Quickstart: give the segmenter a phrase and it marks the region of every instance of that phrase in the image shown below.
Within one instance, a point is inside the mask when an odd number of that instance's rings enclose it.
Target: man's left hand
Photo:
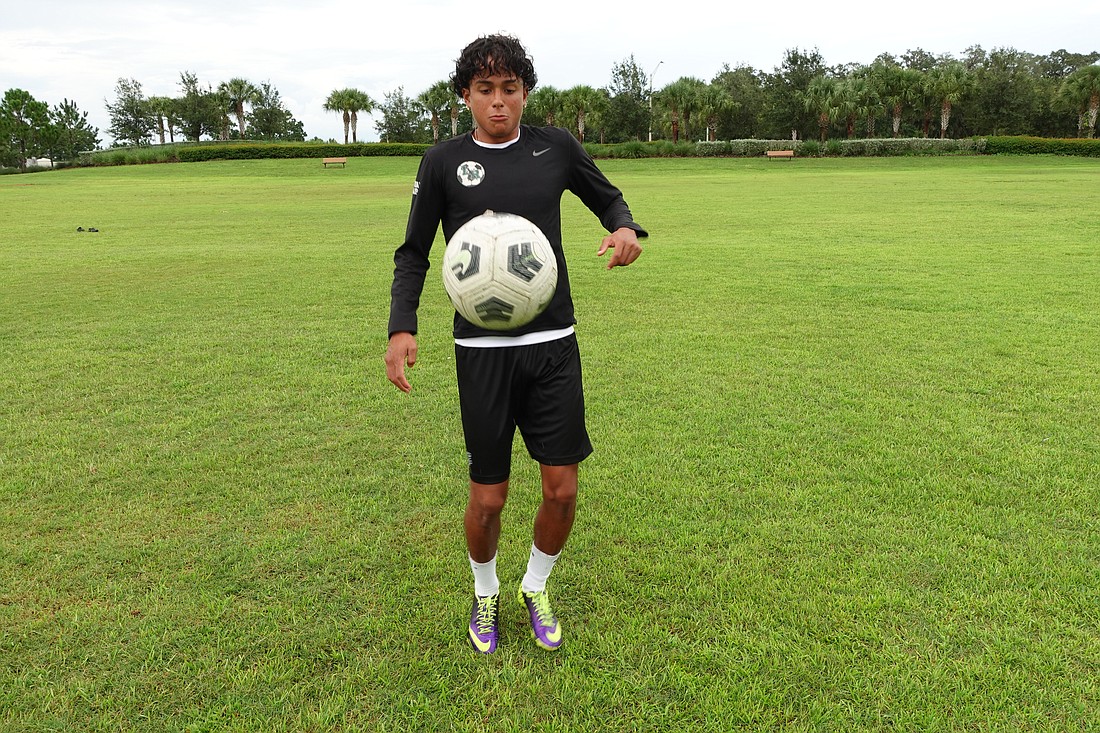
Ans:
[[[603,238],[601,245],[596,256],[603,256],[610,248],[614,251],[607,265],[607,270],[619,266],[627,266],[634,262],[643,252],[635,230],[626,227],[622,227]]]

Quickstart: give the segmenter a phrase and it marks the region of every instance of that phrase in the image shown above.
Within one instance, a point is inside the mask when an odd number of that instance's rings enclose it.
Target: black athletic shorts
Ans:
[[[456,345],[456,363],[462,420],[471,480],[486,484],[503,482],[509,477],[513,438],[517,426],[531,457],[544,465],[567,465],[579,463],[593,451],[585,424],[580,357],[575,333],[548,342],[522,346],[481,348]]]

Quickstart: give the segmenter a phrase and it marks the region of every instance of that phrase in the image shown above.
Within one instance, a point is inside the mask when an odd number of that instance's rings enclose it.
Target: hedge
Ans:
[[[1043,154],[1100,157],[1100,139],[1058,139],[1018,136],[1010,137],[998,136],[985,138],[985,152],[989,154],[1009,154],[1018,155]]]
[[[782,140],[750,139],[710,142],[683,142],[676,144],[666,141],[648,143],[636,142],[608,145],[586,143],[585,148],[593,158],[696,157],[759,157],[769,150],[794,150],[799,157],[900,156],[973,154],[986,152],[983,138],[951,139],[917,138],[900,138],[845,139],[833,138],[822,144],[816,140]]]
[[[393,156],[421,156],[430,145],[420,144],[392,143],[315,144],[283,144],[242,143],[236,144],[188,147],[179,148],[176,154],[178,162],[197,162],[215,160],[312,158],[338,157]]]
[[[333,157],[398,156],[421,156],[430,145],[420,144],[392,143],[356,143],[344,145],[331,143],[206,142],[120,148],[115,148],[81,154],[80,164],[93,166],[177,162],[199,162],[215,160],[316,158]]]
[[[751,157],[762,157],[766,150],[793,149],[798,157],[911,156],[997,154],[1049,154],[1100,157],[1100,140],[1084,139],[1056,139],[1025,137],[978,137],[961,139],[912,138],[829,139],[824,145],[815,140],[796,141],[748,139],[713,142],[634,141],[616,144],[585,143],[585,148],[593,158]],[[246,142],[212,142],[110,149],[81,155],[80,165],[122,165],[167,162],[197,162],[219,160],[387,156],[421,156],[431,146],[427,144],[397,143],[270,143]]]

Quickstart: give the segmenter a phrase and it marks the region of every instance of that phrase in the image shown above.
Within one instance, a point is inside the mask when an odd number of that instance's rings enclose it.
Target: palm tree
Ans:
[[[930,80],[930,71],[918,71],[919,77],[918,85],[915,93],[917,106],[921,111],[922,123],[921,121],[922,135],[925,139],[929,137],[932,119],[936,112],[939,102],[932,87]]]
[[[463,101],[458,95],[452,93],[449,108],[449,112],[451,124],[451,137],[457,136],[458,132],[458,127]]]
[[[875,137],[875,130],[878,117],[883,107],[881,94],[882,84],[880,77],[874,73],[871,67],[863,67],[858,73],[847,80],[852,94],[856,115],[862,117],[866,122],[865,137],[870,138]]]
[[[231,123],[226,111],[231,109],[230,99],[227,91],[220,86],[219,88],[210,92],[210,96],[214,112],[217,116],[216,123],[218,127],[218,139],[223,141],[230,140],[230,125]]]
[[[157,125],[160,145],[165,145],[165,133],[168,133],[169,141],[174,143],[174,127],[176,123],[175,114],[175,100],[169,97],[161,96],[153,96],[146,99],[149,112],[154,118]]]
[[[370,113],[379,106],[367,93],[351,88],[349,97],[350,107],[350,118],[352,137],[352,142],[357,142],[357,129],[358,113],[363,112]]]
[[[530,116],[536,121],[532,123],[538,125],[553,126],[557,125],[557,116],[561,113],[562,105],[562,92],[553,86],[545,85],[539,87],[530,93],[527,101]]]
[[[699,98],[699,111],[704,117],[706,128],[706,141],[717,140],[717,130],[720,119],[735,108],[735,102],[725,88],[712,84],[702,89]]]
[[[664,87],[658,94],[658,98],[661,104],[667,112],[671,123],[673,143],[678,143],[682,123],[687,136],[691,113],[695,109],[700,88],[696,81],[685,76]]]
[[[882,100],[891,117],[893,138],[900,137],[900,127],[904,109],[908,105],[915,104],[920,100],[921,76],[919,71],[902,67],[896,65],[884,65],[874,73],[881,79],[882,91]]]
[[[684,80],[689,86],[693,88],[693,93],[687,98],[687,104],[683,105],[681,112],[682,114],[684,136],[689,139],[697,137],[694,126],[691,123],[692,116],[700,109],[702,96],[708,85],[705,81],[692,77],[685,77]]]
[[[342,113],[344,132],[344,143],[347,144],[349,140],[350,116],[349,106],[345,98],[348,90],[334,90],[327,98],[323,105],[323,110]]]
[[[327,111],[339,112],[343,115],[344,131],[344,144],[349,143],[349,129],[352,142],[357,142],[357,127],[358,113],[362,111],[370,112],[379,106],[368,94],[353,88],[346,88],[332,91],[322,107]]]
[[[218,86],[218,91],[228,103],[229,110],[233,112],[237,118],[239,134],[242,140],[245,136],[245,104],[254,103],[259,91],[255,85],[242,78],[234,78],[227,82],[223,82]]]
[[[959,102],[969,89],[972,77],[960,61],[950,61],[933,69],[926,78],[931,96],[939,102],[941,119],[940,138],[945,139],[953,105]]]
[[[845,136],[849,139],[853,138],[856,118],[862,113],[859,103],[859,93],[857,86],[861,80],[854,77],[838,79],[834,88],[833,105],[836,109],[835,115],[837,119],[843,119],[845,123]]]
[[[1094,138],[1100,106],[1100,66],[1091,65],[1080,68],[1068,76],[1063,83],[1060,92],[1060,96],[1073,105],[1079,114],[1079,130],[1087,128],[1087,138]]]
[[[591,86],[579,85],[565,91],[562,95],[562,108],[575,120],[578,141],[585,142],[586,116],[590,113],[597,113],[607,106],[607,100],[605,96]]]
[[[427,90],[418,96],[417,103],[430,115],[433,134],[433,143],[439,143],[439,132],[441,113],[450,112],[452,116],[452,136],[456,133],[455,128],[457,120],[457,109],[456,102],[457,98],[449,81],[443,80],[434,84]]]
[[[839,110],[837,105],[838,81],[834,78],[821,75],[812,79],[805,92],[800,94],[806,111],[816,114],[819,130],[821,143],[826,143],[829,125],[837,117]]]

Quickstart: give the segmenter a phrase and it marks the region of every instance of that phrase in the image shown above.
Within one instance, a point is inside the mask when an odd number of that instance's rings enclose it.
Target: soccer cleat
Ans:
[[[531,593],[525,592],[521,588],[519,592],[519,598],[525,605],[529,614],[532,632],[537,645],[546,650],[554,651],[562,644],[562,635],[560,625],[553,613],[548,595],[545,590]]]
[[[484,654],[492,654],[496,649],[499,638],[499,611],[498,604],[499,594],[488,596],[475,596],[468,633],[469,640],[475,651]]]

